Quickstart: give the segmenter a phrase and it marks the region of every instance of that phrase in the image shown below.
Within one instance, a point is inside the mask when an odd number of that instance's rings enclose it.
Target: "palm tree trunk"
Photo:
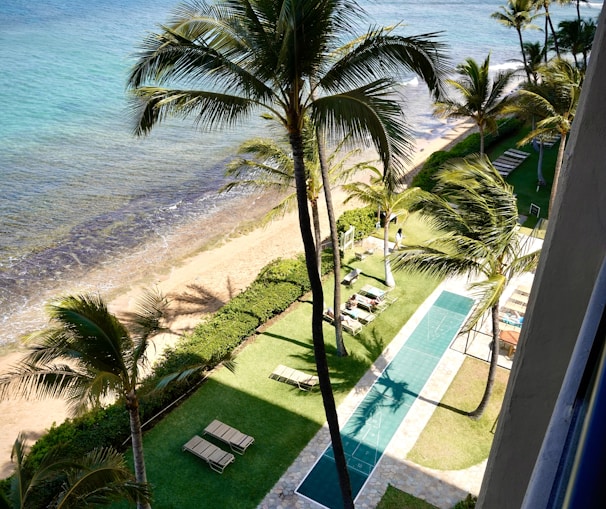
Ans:
[[[395,282],[391,268],[390,258],[389,243],[389,219],[391,215],[391,211],[385,211],[384,228],[384,258],[385,280],[385,285],[391,288],[395,286]]]
[[[476,409],[469,413],[468,416],[477,421],[483,414],[487,406],[491,396],[495,380],[496,370],[498,364],[499,344],[499,336],[500,332],[498,316],[499,305],[498,303],[491,308],[493,337],[491,345],[491,358],[489,366],[489,370],[485,390],[481,400]]]
[[[333,308],[335,311],[340,309],[341,297],[341,287],[340,283],[341,279],[341,263],[338,234],[334,209],[332,198],[331,186],[325,157],[324,142],[319,133],[316,129],[316,137],[322,178],[323,188],[329,222],[330,234],[333,257],[333,270],[334,278],[333,283],[334,291]],[[343,357],[348,355],[343,339],[342,324],[340,320],[335,320],[334,324],[337,355]]]
[[[139,403],[138,398],[134,390],[133,390],[126,395],[126,404],[129,415],[130,426],[135,478],[138,483],[147,484],[147,479],[143,447],[142,432],[139,411]],[[147,502],[143,501],[137,501],[137,509],[150,509],[151,505]]]
[[[548,22],[550,30],[551,31],[554,43],[554,48],[556,52],[557,57],[560,58],[560,53],[558,41],[556,32],[549,14],[548,8],[545,4],[546,17],[546,21]]]
[[[528,83],[531,83],[531,77],[530,72],[528,66],[526,55],[524,50],[523,41],[521,30],[522,29],[516,28],[518,34],[520,46],[522,54],[524,69],[526,73],[527,77]]]
[[[480,155],[484,155],[485,147],[485,142],[484,127],[482,123],[477,124],[479,128],[480,142]]]
[[[300,130],[295,128],[289,133],[290,141],[293,152],[294,169],[300,229],[304,247],[306,264],[312,292],[312,337],[318,378],[331,439],[343,502],[345,509],[353,509],[354,507],[348,470],[339,428],[338,415],[330,380],[322,327],[323,315],[323,291],[316,262],[313,238],[311,230],[307,200],[303,151],[303,142]],[[295,118],[293,124],[298,125]],[[336,308],[335,313],[340,312]]]
[[[314,228],[315,248],[316,252],[316,261],[318,268],[318,272],[321,279],[321,255],[322,251],[321,244],[321,235],[320,220],[317,200],[311,200],[310,203],[312,215],[313,224]]]
[[[539,156],[537,166],[537,178],[538,184],[539,186],[543,186],[545,185],[545,181],[542,169],[544,153],[544,143],[541,139],[541,141],[539,141]]]
[[[551,193],[550,195],[549,212],[550,213],[552,212],[553,204],[559,181],[560,172],[562,167],[566,141],[567,133],[561,133],[561,138],[556,161],[554,176]]]

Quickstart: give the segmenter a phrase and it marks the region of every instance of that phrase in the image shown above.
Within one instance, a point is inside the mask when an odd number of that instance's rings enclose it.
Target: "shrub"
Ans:
[[[361,208],[348,210],[341,215],[337,221],[337,231],[341,234],[347,231],[352,225],[355,229],[354,237],[356,241],[367,237],[374,232],[377,220],[376,209],[371,206]]]
[[[468,494],[466,498],[463,500],[457,503],[453,508],[454,509],[473,509],[476,507],[477,497],[474,496],[470,494]]]

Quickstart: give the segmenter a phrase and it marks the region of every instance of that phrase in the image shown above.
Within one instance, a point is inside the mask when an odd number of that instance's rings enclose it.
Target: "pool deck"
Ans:
[[[440,471],[428,469],[407,461],[405,457],[416,441],[462,364],[466,353],[448,348],[417,399],[404,419],[372,474],[354,502],[357,509],[371,509],[376,507],[387,488],[388,484],[427,501],[439,508],[449,509],[469,493],[478,495],[486,462],[465,470],[455,471]],[[257,507],[261,509],[317,509],[323,506],[297,495],[295,491],[319,457],[323,454],[330,441],[327,425],[324,425]],[[382,371],[393,358],[444,289],[465,296],[465,282],[461,280],[451,280],[440,285],[419,308],[365,375],[360,380],[338,408],[339,421],[342,426],[352,414]]]

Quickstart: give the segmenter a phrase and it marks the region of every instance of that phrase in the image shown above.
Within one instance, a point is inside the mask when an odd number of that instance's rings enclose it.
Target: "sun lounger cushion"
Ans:
[[[243,455],[247,448],[254,443],[254,437],[247,435],[232,427],[218,420],[213,420],[204,430],[203,434],[207,434],[229,445],[232,450]]]
[[[225,451],[204,439],[196,435],[189,440],[183,447],[182,449],[191,453],[197,456],[209,464],[210,468],[219,473],[223,473],[224,469],[235,460],[234,455]]]

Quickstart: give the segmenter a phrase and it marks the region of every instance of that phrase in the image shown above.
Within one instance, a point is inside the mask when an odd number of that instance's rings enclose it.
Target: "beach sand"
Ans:
[[[191,330],[205,314],[212,312],[248,286],[266,264],[277,258],[290,258],[303,251],[296,212],[290,213],[283,218],[254,229],[244,226],[241,218],[256,219],[269,208],[270,203],[263,195],[253,200],[235,205],[235,209],[221,212],[214,220],[215,225],[229,225],[215,233],[227,239],[204,249],[205,241],[195,234],[195,228],[191,228],[191,241],[183,242],[172,253],[173,258],[163,260],[156,268],[143,276],[134,271],[134,279],[126,281],[119,292],[104,297],[109,301],[110,310],[119,316],[133,310],[138,298],[145,289],[155,286],[171,300],[168,316],[170,332],[158,336],[150,348],[150,360],[157,358],[166,347],[175,343],[181,335]],[[32,443],[54,423],[60,424],[68,415],[66,405],[60,400],[27,401],[19,400],[0,401],[0,478],[6,478],[13,470],[10,456],[13,443],[20,431]],[[433,152],[447,147],[473,128],[469,123],[459,123],[439,139],[418,141],[412,167],[417,167]],[[22,355],[21,349],[0,355],[0,373],[7,371]],[[337,216],[345,209],[343,192],[333,190],[333,199]],[[328,236],[328,226],[324,207],[320,207],[323,235]],[[348,209],[356,205],[349,204]]]

